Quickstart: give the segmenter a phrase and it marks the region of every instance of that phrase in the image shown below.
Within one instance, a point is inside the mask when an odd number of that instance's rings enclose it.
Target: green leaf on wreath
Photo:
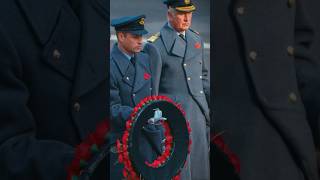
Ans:
[[[91,150],[92,154],[95,154],[99,152],[99,147],[95,144],[94,143],[91,147]]]
[[[86,167],[88,163],[84,160],[80,160],[80,168],[82,169]]]

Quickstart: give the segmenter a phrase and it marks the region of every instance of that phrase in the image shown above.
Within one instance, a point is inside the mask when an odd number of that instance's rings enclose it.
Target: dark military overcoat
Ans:
[[[108,24],[107,1],[101,0],[80,0],[71,5],[68,0],[3,0],[0,6],[0,180],[61,180],[66,179],[66,167],[74,156],[74,149],[89,133],[95,129],[96,125],[107,117],[107,67],[106,63],[107,55],[106,49],[109,44],[106,40],[109,28]],[[98,179],[106,179],[106,167],[104,167]]]
[[[241,180],[281,180],[285,179],[296,180],[318,180],[315,150],[315,137],[312,133],[310,121],[309,115],[313,114],[313,118],[319,119],[319,110],[313,110],[309,107],[319,107],[319,67],[308,51],[314,36],[314,32],[308,18],[308,13],[305,9],[305,0],[262,0],[256,1],[234,0],[218,1],[213,2],[212,35],[213,52],[212,57],[212,70],[213,114],[212,121],[216,132],[224,132],[224,137],[227,143],[240,159],[241,167]],[[315,104],[310,106],[310,100],[318,99]]]

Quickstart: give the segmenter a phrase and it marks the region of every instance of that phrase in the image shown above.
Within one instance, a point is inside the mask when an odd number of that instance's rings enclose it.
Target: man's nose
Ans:
[[[184,16],[184,21],[187,22],[189,21],[188,15],[186,13]]]

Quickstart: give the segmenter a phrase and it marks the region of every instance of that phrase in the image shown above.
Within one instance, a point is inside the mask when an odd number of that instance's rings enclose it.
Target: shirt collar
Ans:
[[[119,48],[120,52],[124,54],[126,58],[130,61],[132,57],[132,56],[129,55],[121,50],[121,47],[120,49],[118,44],[118,50]]]

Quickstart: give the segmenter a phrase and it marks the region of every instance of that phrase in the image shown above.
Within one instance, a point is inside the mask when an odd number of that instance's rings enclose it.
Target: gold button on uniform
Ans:
[[[297,97],[295,93],[291,92],[290,94],[289,92],[289,101],[293,103],[297,101]]]
[[[294,56],[294,47],[290,46],[287,48],[288,55],[293,56]]]
[[[250,57],[251,62],[255,62],[257,57],[257,53],[255,51],[251,51],[249,54],[249,59]]]
[[[288,0],[287,3],[288,7],[291,8],[295,6],[295,0]]]
[[[54,49],[53,51],[53,55],[52,53],[54,59],[57,60],[59,60],[61,56],[61,54],[59,50],[58,49]]]
[[[188,77],[187,80],[190,81],[191,79],[192,78]]]
[[[80,103],[79,102],[75,102],[73,107],[76,112],[79,112],[80,110]]]
[[[243,15],[245,11],[245,8],[243,7],[238,7],[236,10],[238,15]]]

